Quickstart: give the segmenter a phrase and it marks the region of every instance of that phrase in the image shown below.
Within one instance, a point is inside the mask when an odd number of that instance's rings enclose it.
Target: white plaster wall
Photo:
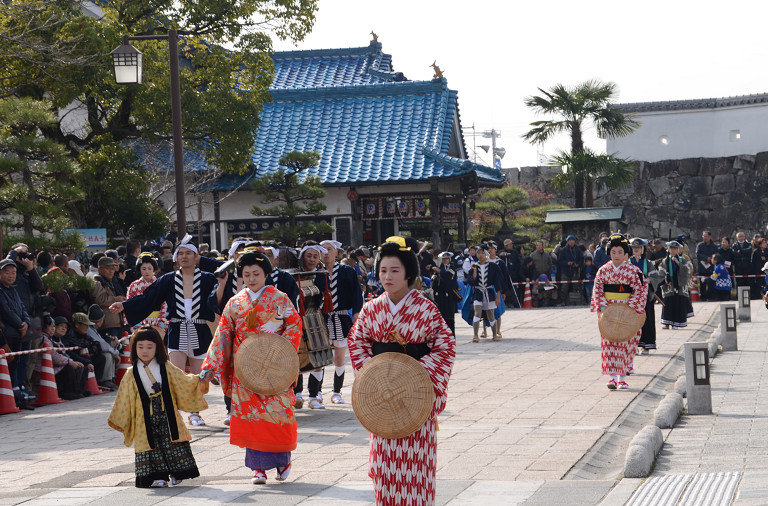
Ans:
[[[635,113],[634,117],[643,124],[630,136],[607,140],[607,153],[617,153],[621,157],[650,162],[665,160],[701,157],[719,157],[752,154],[768,150],[768,104],[758,104],[749,106],[683,111]],[[731,131],[739,130],[740,139],[732,140]],[[663,136],[667,136],[669,142],[665,145],[659,140]]]

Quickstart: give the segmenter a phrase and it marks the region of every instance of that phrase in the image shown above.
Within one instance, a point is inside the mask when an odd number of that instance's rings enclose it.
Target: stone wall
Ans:
[[[756,232],[765,232],[768,221],[768,152],[720,158],[695,158],[649,163],[639,161],[636,178],[632,184],[620,189],[595,193],[595,206],[625,206],[625,220],[628,224],[630,235],[665,238],[683,233],[699,241],[702,229],[710,229],[715,237],[726,235],[732,236],[737,231],[744,231],[749,239]],[[556,202],[570,206],[574,205],[572,188],[559,194],[548,181],[560,169],[549,167],[525,167],[508,171],[508,176],[511,183],[558,195]]]

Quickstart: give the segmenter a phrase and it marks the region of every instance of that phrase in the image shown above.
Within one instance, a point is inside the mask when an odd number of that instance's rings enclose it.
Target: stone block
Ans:
[[[718,210],[722,209],[723,205],[723,195],[707,195],[705,196],[700,196],[694,197],[693,202],[693,208],[700,210]]]
[[[681,399],[686,396],[686,378],[684,374],[679,376],[676,381],[674,385],[674,392],[681,396]],[[710,356],[714,356],[711,353]]]
[[[712,176],[692,176],[684,184],[682,190],[683,194],[691,196],[699,196],[710,195],[712,188]]]
[[[680,410],[678,403],[675,399],[664,398],[658,405],[654,413],[654,425],[660,429],[666,429],[673,428],[678,418]]]
[[[638,437],[642,437],[643,441],[647,441],[653,452],[654,458],[660,452],[663,445],[663,435],[660,429],[655,425],[647,425],[638,433]],[[681,404],[682,400],[680,400]]]
[[[695,176],[699,175],[699,168],[700,158],[690,158],[686,159],[678,160],[678,171],[681,176]]]
[[[733,191],[735,188],[735,180],[733,175],[729,173],[730,174],[721,174],[715,175],[713,181],[712,192],[715,194],[727,193]]]
[[[732,191],[734,192],[727,193],[723,195],[723,205],[727,207],[740,204],[747,202],[747,197],[746,193],[739,191]]]
[[[653,194],[658,197],[667,193],[671,190],[671,184],[668,178],[656,178],[648,181],[648,186]]]
[[[675,198],[673,205],[674,209],[678,211],[690,211],[693,207],[693,201],[689,199],[683,198]]]
[[[643,478],[649,475],[653,461],[649,447],[633,444],[628,449],[625,457],[624,474],[624,478]]]
[[[741,170],[753,170],[755,163],[755,156],[749,155],[740,155],[734,158],[733,168]]]

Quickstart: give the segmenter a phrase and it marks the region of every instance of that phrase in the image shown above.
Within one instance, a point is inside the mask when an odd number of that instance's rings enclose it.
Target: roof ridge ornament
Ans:
[[[378,35],[372,30],[370,33],[372,36],[371,44],[379,43],[378,42]]]
[[[433,79],[441,79],[444,77],[442,71],[438,65],[436,64],[436,60],[434,60],[432,65],[428,65],[434,69],[434,72]]]

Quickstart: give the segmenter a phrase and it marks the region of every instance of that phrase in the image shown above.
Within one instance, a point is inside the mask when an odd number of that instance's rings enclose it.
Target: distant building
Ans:
[[[691,158],[715,158],[747,154],[752,155],[768,150],[768,94],[721,98],[684,100],[665,102],[650,102],[619,104],[614,106],[631,115],[643,124],[634,133],[624,137],[607,140],[607,152],[635,160],[650,162]]]
[[[188,209],[188,229],[195,235],[199,216],[203,238],[214,248],[222,249],[233,237],[245,235],[257,238],[279,221],[279,217],[256,217],[249,212],[254,204],[263,205],[248,184],[253,178],[278,171],[278,159],[290,151],[319,151],[322,161],[308,173],[320,177],[327,192],[323,202],[327,207],[326,213],[316,219],[330,222],[335,228],[334,238],[345,244],[379,243],[389,236],[400,233],[431,240],[440,247],[448,230],[460,242],[466,242],[467,200],[482,186],[502,186],[505,178],[498,169],[477,164],[468,160],[461,125],[456,91],[449,89],[445,78],[411,82],[393,69],[391,56],[382,52],[380,43],[373,40],[369,46],[357,48],[278,52],[273,55],[275,73],[270,91],[274,101],[265,105],[256,139],[250,174],[243,176],[225,176],[206,184],[199,211]],[[175,195],[171,192],[164,197],[172,201]],[[203,162],[196,170],[206,170]]]

